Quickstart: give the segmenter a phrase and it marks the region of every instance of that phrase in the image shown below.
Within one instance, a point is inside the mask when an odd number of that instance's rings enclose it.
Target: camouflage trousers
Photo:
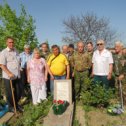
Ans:
[[[85,90],[85,84],[84,84],[87,77],[88,79],[89,71],[88,70],[81,72],[75,71],[74,74],[74,94],[77,99],[79,97],[82,90]]]
[[[126,105],[126,79],[125,79],[121,81],[122,92],[123,96],[124,105]],[[115,85],[115,86],[117,90],[117,94],[120,100],[120,92],[121,94],[120,89],[120,83],[118,79],[119,78],[116,78]]]

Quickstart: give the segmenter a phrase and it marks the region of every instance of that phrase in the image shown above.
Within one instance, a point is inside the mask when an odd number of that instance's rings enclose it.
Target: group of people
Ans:
[[[93,78],[94,84],[99,83],[103,84],[107,91],[110,86],[109,82],[112,77],[113,72],[117,81],[123,81],[123,94],[125,103],[126,105],[126,81],[125,77],[126,73],[126,55],[123,50],[123,44],[119,41],[115,43],[115,47],[114,52],[112,52],[105,48],[105,40],[98,40],[96,44],[96,50],[94,49],[93,42],[89,41],[85,45],[83,41],[78,41],[75,49],[73,44],[63,45],[61,49],[58,45],[52,45],[51,52],[47,43],[41,43],[41,51],[39,48],[35,48],[32,53],[29,45],[24,45],[24,51],[20,55],[16,49],[15,50],[14,43],[15,43],[14,38],[10,37],[6,37],[6,43],[7,47],[0,53],[0,66],[3,72],[3,78],[5,86],[6,96],[10,111],[13,111],[13,106],[12,93],[10,85],[10,80],[12,81],[15,101],[16,106],[16,110],[23,111],[23,110],[19,104],[19,100],[26,98],[25,89],[25,85],[29,84],[30,86],[32,97],[32,102],[35,106],[42,101],[40,100],[46,100],[47,96],[47,91],[50,91],[52,96],[54,95],[54,80],[61,79],[72,79],[73,95],[75,99],[79,98],[81,91],[85,88],[85,84],[86,78]],[[118,89],[118,84],[117,87]]]

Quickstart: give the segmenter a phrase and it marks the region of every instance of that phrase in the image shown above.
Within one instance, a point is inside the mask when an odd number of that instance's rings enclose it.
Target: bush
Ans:
[[[85,88],[86,86],[85,91],[84,89],[81,93],[81,96],[80,97],[83,103],[83,104],[88,105],[92,105],[98,107],[98,106],[107,107],[105,106],[109,105],[110,99],[114,98],[114,89],[110,88],[111,89],[106,89],[105,87],[98,83],[96,84],[92,83],[94,82],[88,78],[87,79],[87,80],[85,84]]]
[[[7,124],[10,126],[31,126],[42,125],[43,121],[43,119],[46,115],[47,116],[48,113],[52,104],[52,100],[50,96],[48,99],[48,101],[45,100],[40,103],[41,104],[36,105],[36,106],[31,103],[24,106],[24,112],[22,116],[18,119],[16,119],[16,122],[11,121]],[[38,120],[41,119],[41,121]]]

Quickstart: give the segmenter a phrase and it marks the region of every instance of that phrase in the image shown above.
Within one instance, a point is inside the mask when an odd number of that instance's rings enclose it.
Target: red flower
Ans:
[[[56,101],[59,103],[57,104],[64,104],[64,101],[60,100]]]
[[[53,100],[53,103],[57,103],[57,101],[55,100]]]
[[[56,101],[58,100],[53,100],[53,103],[58,105],[59,104],[64,104],[64,102],[65,101],[61,100]]]

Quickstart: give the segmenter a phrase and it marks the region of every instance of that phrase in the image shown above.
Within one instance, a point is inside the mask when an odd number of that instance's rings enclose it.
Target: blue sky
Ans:
[[[63,20],[68,18],[68,17],[72,15],[77,16],[83,14],[85,14],[87,12],[91,12],[95,13],[98,17],[103,17],[103,16],[109,19],[110,21],[110,26],[118,32],[118,40],[121,40],[126,44],[126,18],[126,13],[125,15],[126,9],[126,0],[6,0],[12,8],[16,10],[17,13],[19,13],[20,8],[20,4],[23,4],[25,7],[28,14],[32,15],[35,20],[36,30],[37,37],[40,43],[45,41],[48,40],[50,45],[55,44],[61,45],[65,43],[62,43],[63,31],[64,31]],[[0,4],[3,3],[3,0],[0,0]]]

